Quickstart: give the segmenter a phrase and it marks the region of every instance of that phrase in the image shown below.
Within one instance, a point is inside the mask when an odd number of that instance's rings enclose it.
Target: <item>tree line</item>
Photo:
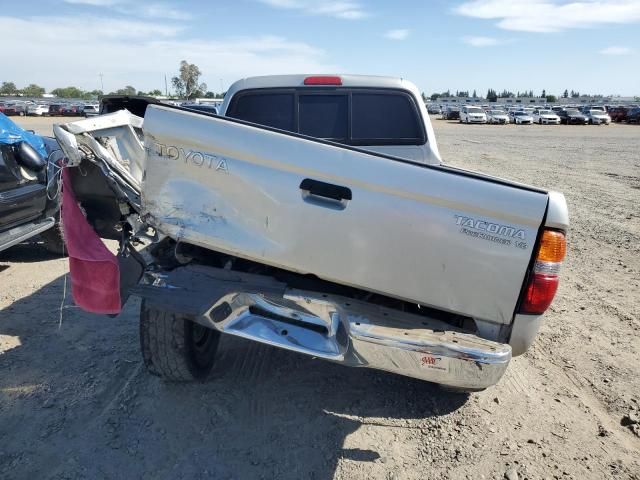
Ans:
[[[518,97],[523,98],[544,98],[548,102],[555,102],[558,98],[556,95],[548,94],[545,89],[542,90],[539,96],[536,96],[532,90],[518,91],[515,93],[506,89],[500,92],[489,88],[485,97],[489,102],[497,102],[498,98],[514,98]],[[437,101],[441,97],[445,97],[478,98],[476,90],[473,90],[473,94],[469,95],[469,91],[457,91],[452,95],[451,91],[449,90],[439,93],[434,93],[428,97],[433,101]],[[579,91],[570,90],[565,89],[562,95],[562,98],[577,98],[581,96]],[[595,97],[602,97],[602,95],[592,95]],[[423,93],[423,97],[427,97]]]
[[[224,97],[224,93],[208,92],[206,83],[200,82],[202,73],[197,65],[189,63],[185,60],[181,60],[179,67],[178,75],[172,78],[171,83],[176,97],[189,100],[201,97],[215,99]],[[35,84],[30,84],[22,89],[18,88],[14,82],[3,81],[0,87],[0,95],[9,96],[42,97],[46,92],[45,88]],[[52,89],[50,93],[60,98],[69,98],[89,100],[99,99],[106,94],[98,89],[89,91],[73,86]],[[130,84],[123,88],[107,93],[111,95],[140,95],[157,97],[164,94],[159,88],[146,92],[137,89]]]

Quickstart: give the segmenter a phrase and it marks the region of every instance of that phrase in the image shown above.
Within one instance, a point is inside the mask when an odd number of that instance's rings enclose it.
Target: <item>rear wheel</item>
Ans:
[[[214,365],[220,336],[219,332],[202,326],[178,314],[155,307],[143,300],[140,312],[140,340],[144,363],[149,372],[162,378],[167,381],[181,382],[182,381],[205,380]]]

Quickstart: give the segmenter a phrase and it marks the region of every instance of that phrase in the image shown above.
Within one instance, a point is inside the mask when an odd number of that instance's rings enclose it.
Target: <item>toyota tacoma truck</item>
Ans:
[[[215,363],[219,337],[228,334],[349,366],[379,369],[464,390],[481,390],[498,382],[512,358],[527,351],[555,294],[566,247],[567,207],[562,194],[445,165],[441,160],[433,130],[418,89],[405,79],[348,75],[291,75],[246,78],[231,85],[217,116],[135,97],[109,98],[105,115],[54,127],[55,135],[66,154],[63,217],[71,265],[72,289],[77,304],[90,311],[116,314],[130,295],[141,297],[140,338],[144,362],[149,371],[171,381],[205,378]],[[81,222],[100,237],[119,240],[118,255],[112,258],[97,244],[94,258],[87,253],[87,229],[82,237],[73,233]]]

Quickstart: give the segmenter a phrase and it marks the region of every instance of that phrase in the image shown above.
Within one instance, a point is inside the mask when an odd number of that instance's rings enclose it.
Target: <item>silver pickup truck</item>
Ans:
[[[569,212],[562,194],[443,165],[430,122],[417,87],[403,79],[351,75],[333,76],[263,76],[240,80],[229,89],[218,116],[129,97],[112,103],[114,113],[55,127],[55,135],[69,159],[65,187],[72,189],[89,223],[101,237],[119,240],[120,290],[123,304],[130,294],[142,297],[140,329],[144,362],[150,371],[171,381],[204,378],[214,365],[220,334],[225,333],[350,366],[376,368],[465,390],[480,390],[498,382],[513,355],[520,355],[530,346],[558,286],[560,267],[565,254]]]

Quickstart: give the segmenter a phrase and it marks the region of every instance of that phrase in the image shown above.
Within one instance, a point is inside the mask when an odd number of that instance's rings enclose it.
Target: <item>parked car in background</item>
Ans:
[[[428,104],[427,106],[427,110],[429,114],[439,114],[441,113],[441,109],[439,105],[433,104]]]
[[[97,104],[85,104],[83,108],[83,114],[86,118],[87,117],[95,116],[99,114],[99,105]]]
[[[32,104],[27,107],[27,115],[34,116],[44,116],[48,115],[49,109],[49,105],[45,104]]]
[[[84,105],[78,104],[72,104],[64,106],[61,110],[61,115],[66,116],[82,116],[84,115],[83,111],[84,107]]]
[[[487,123],[487,116],[483,109],[479,107],[465,105],[461,107],[459,121],[462,123]]]
[[[62,112],[63,105],[61,104],[55,103],[49,105],[48,114],[46,115],[51,116],[57,116],[62,115],[61,110]]]
[[[621,107],[615,107],[609,111],[609,114],[613,122],[618,122],[625,121],[627,117],[627,114],[630,109],[629,107],[619,106]]]
[[[599,125],[603,124],[608,125],[611,123],[611,117],[604,111],[597,109],[592,109],[585,113],[586,117],[587,117],[590,124],[595,124]]]
[[[442,119],[445,120],[458,120],[460,117],[460,111],[459,107],[457,107],[449,106],[444,109],[442,113]]]
[[[551,110],[547,109],[538,109],[534,111],[532,116],[535,123],[541,124],[549,124],[560,125],[560,117],[556,113]]]
[[[510,124],[510,119],[507,113],[503,110],[499,110],[493,109],[495,110],[489,110],[486,114],[488,123],[493,124]]]
[[[633,123],[640,124],[640,107],[636,107],[628,111],[626,117],[626,122],[629,123]]]
[[[7,103],[2,113],[3,113],[7,116],[26,116],[26,107],[24,103],[20,102],[13,102],[11,103]]]
[[[589,120],[586,116],[577,109],[573,108],[568,108],[570,109],[565,109],[558,112],[557,113],[561,120],[561,123],[566,124],[588,124]]]
[[[517,111],[515,112],[514,113],[513,120],[515,124],[520,125],[526,124],[531,125],[533,122],[533,118],[528,112],[524,111]]]
[[[601,111],[599,112],[607,113],[607,109],[603,106],[595,105],[586,105],[588,106],[584,106],[579,110],[586,115],[588,115],[590,111]]]

